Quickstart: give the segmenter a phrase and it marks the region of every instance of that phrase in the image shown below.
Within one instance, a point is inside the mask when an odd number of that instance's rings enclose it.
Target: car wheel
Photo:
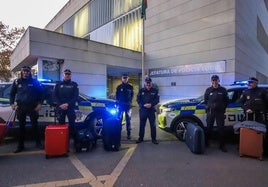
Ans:
[[[198,125],[197,122],[193,121],[195,120],[184,118],[186,119],[178,119],[175,124],[174,126],[174,130],[173,130],[175,134],[176,137],[181,141],[185,141],[185,137],[186,129],[188,123],[192,123]]]
[[[100,115],[96,115],[92,117],[90,124],[92,126],[94,130],[93,132],[96,133],[93,135],[99,138],[103,137],[102,136],[102,131],[104,116]]]

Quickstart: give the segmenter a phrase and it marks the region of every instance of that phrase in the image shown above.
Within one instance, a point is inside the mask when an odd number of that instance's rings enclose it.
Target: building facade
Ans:
[[[145,37],[146,67],[159,87],[162,100],[180,97],[195,96],[203,94],[204,90],[210,83],[210,79],[211,75],[216,74],[220,75],[221,84],[228,85],[238,80],[247,80],[249,76],[254,76],[258,78],[261,83],[267,83],[268,64],[267,45],[268,21],[267,0],[199,0],[195,1],[179,0],[171,0],[167,1],[162,0],[158,1],[150,1],[145,24]]]
[[[141,0],[70,0],[62,9],[47,25],[44,30],[40,29],[30,28],[26,33],[12,55],[12,66],[14,70],[31,60],[31,65],[38,64],[40,78],[46,75],[53,76],[43,70],[44,64],[56,64],[56,69],[69,67],[75,70],[74,78],[81,84],[85,92],[94,96],[107,96],[114,92],[115,87],[119,80],[121,73],[127,73],[131,75],[134,86],[138,89],[141,82],[142,42],[144,46],[144,67],[147,73],[158,86],[160,95],[161,101],[181,97],[191,97],[201,95],[210,84],[210,76],[218,73],[222,85],[228,85],[238,80],[246,80],[251,76],[257,77],[260,83],[267,83],[268,65],[268,0],[262,0],[148,0],[148,7],[146,11],[146,20],[142,21],[140,12],[141,6]],[[37,45],[38,42],[33,42],[32,37],[43,41],[42,45]],[[58,68],[59,60],[64,60],[63,66]],[[101,94],[88,90],[96,90],[100,86]],[[24,47],[23,42],[29,43],[29,49]],[[50,46],[46,45],[46,41],[50,41]],[[101,82],[94,82],[95,77]],[[144,43],[142,40],[144,30]],[[103,56],[108,57],[105,61]]]

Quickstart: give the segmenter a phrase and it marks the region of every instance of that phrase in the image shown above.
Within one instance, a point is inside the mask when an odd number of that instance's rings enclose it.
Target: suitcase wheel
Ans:
[[[76,152],[81,152],[82,150],[82,148],[80,146],[76,146],[75,150],[76,148]]]
[[[76,148],[76,152],[78,153],[82,151],[82,149],[80,148]]]
[[[113,151],[119,151],[119,146],[117,145],[118,146],[113,145],[112,148]]]

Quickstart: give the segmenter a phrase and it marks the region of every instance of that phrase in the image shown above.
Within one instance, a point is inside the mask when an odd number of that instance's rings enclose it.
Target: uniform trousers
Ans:
[[[125,114],[126,126],[127,136],[130,136],[131,134],[131,118],[129,114],[130,108],[131,107],[119,107],[119,112],[120,114],[124,113]]]
[[[17,118],[19,121],[19,142],[18,146],[22,148],[24,147],[25,134],[26,130],[26,116],[28,115],[30,118],[31,124],[33,129],[34,137],[37,145],[41,143],[41,137],[40,130],[38,127],[38,119],[39,115],[37,111],[34,110],[34,108],[30,108],[21,106],[18,106],[17,113]]]
[[[146,123],[147,119],[149,120],[151,132],[151,138],[152,140],[156,140],[156,126],[155,121],[156,119],[155,114],[155,110],[153,109],[154,110],[146,109],[140,109],[139,111],[140,121],[139,138],[141,140],[143,140],[144,136]]]
[[[67,110],[63,110],[59,108],[57,110],[58,115],[57,113],[57,119],[58,117],[59,124],[66,124],[66,115],[68,119],[69,129],[69,133],[70,137],[72,137],[75,141],[76,133],[75,122],[76,116],[75,112],[73,108],[68,108]]]
[[[215,120],[216,122],[218,135],[218,139],[220,146],[224,146],[225,144],[225,136],[224,121],[225,119],[224,112],[213,111],[209,111],[208,113],[207,111],[207,118],[206,120],[207,124],[206,137],[206,141],[207,145],[208,143],[211,138],[213,128]]]

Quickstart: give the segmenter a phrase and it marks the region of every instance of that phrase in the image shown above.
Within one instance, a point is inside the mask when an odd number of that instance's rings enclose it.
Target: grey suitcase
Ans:
[[[192,123],[188,123],[186,127],[185,141],[187,146],[193,153],[200,154],[204,153],[205,147],[205,136],[204,131],[201,127],[196,125]]]

